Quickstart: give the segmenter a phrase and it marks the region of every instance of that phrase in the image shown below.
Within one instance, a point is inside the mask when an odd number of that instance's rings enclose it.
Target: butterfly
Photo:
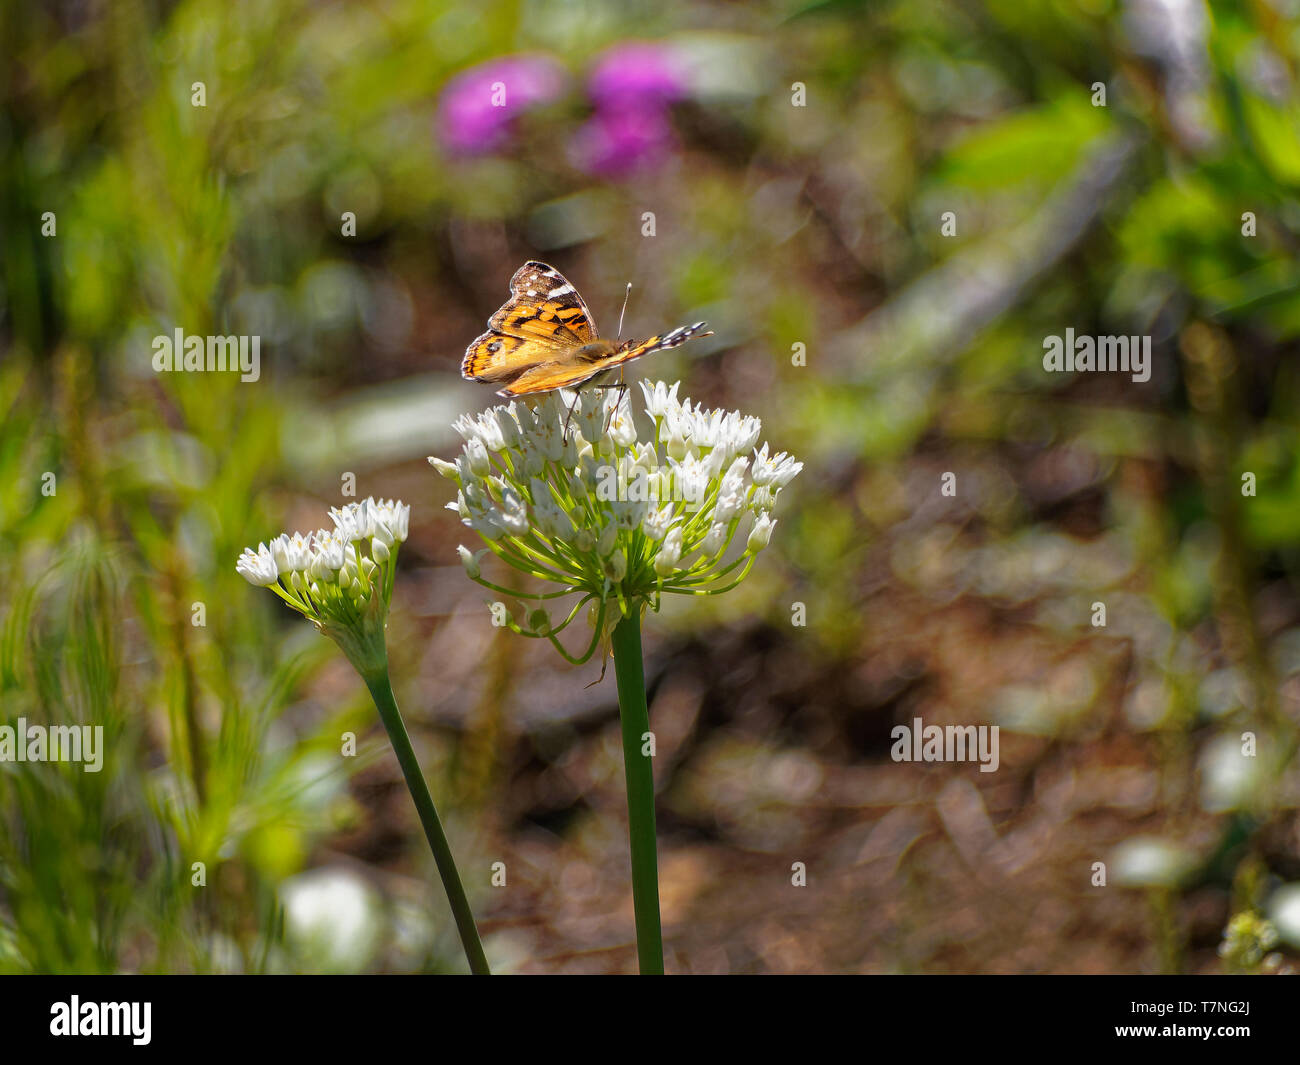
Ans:
[[[574,286],[553,267],[538,261],[528,261],[511,277],[511,298],[489,319],[488,330],[468,346],[460,369],[464,379],[503,384],[497,394],[510,397],[546,392],[565,387],[575,387],[627,362],[653,352],[677,346],[694,337],[714,335],[700,322],[640,341],[599,338],[589,310]]]

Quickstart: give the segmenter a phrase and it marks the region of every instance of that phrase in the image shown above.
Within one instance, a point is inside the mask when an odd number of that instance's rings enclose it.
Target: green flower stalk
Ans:
[[[459,488],[453,508],[486,545],[476,552],[458,548],[467,575],[493,593],[536,603],[522,624],[511,617],[506,625],[520,635],[549,640],[567,661],[580,665],[608,647],[615,661],[627,785],[638,955],[642,973],[664,972],[658,897],[653,778],[646,746],[649,730],[640,636],[641,617],[647,609],[658,610],[664,594],[718,595],[742,582],[777,524],[771,515],[780,491],[803,469],[791,456],[757,447],[761,421],[737,412],[711,411],[677,399],[678,384],[640,384],[653,431],[640,438],[625,391],[601,388],[550,393],[533,407],[517,401],[453,423],[465,443],[455,463],[431,457],[430,462]],[[500,586],[484,576],[480,562],[489,551],[518,571],[549,584],[545,592]],[[591,635],[574,654],[559,637],[585,609]],[[543,604],[577,599],[557,622]]]
[[[400,502],[369,499],[330,511],[335,527],[308,534],[282,534],[266,545],[245,549],[235,568],[252,584],[269,588],[339,645],[367,685],[393,747],[437,865],[472,972],[487,975],[489,970],[473,917],[450,847],[392,692],[384,631],[393,590],[397,550],[408,534],[409,507]]]

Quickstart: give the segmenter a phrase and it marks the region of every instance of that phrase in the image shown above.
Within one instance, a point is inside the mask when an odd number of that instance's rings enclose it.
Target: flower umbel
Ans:
[[[368,499],[329,511],[335,527],[306,534],[283,534],[256,549],[246,548],[237,563],[236,570],[254,585],[268,587],[289,605],[313,622],[321,632],[335,640],[363,676],[387,666],[383,632],[392,595],[397,549],[408,533],[409,507],[398,501]]]
[[[779,493],[803,467],[783,452],[769,458],[767,444],[755,452],[761,430],[759,419],[734,412],[711,411],[677,399],[679,384],[641,384],[653,433],[640,439],[626,392],[603,389],[552,392],[532,408],[521,402],[495,407],[478,416],[462,415],[454,425],[466,442],[455,463],[433,458],[429,461],[459,487],[457,500],[450,504],[493,552],[519,571],[559,586],[550,592],[525,592],[499,586],[482,577],[479,554],[459,549],[468,576],[494,592],[539,602],[579,593],[579,601],[562,621],[554,625],[545,611],[533,610],[527,629],[511,622],[513,631],[550,640],[570,662],[585,662],[618,620],[651,605],[657,610],[661,594],[714,595],[731,589],[745,577],[776,523],[770,516]],[[572,657],[556,638],[589,603],[595,632],[584,655]]]

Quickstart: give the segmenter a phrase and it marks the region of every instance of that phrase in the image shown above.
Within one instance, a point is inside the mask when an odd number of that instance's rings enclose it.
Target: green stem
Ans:
[[[447,895],[472,974],[491,975],[469,904],[444,831],[395,700],[388,671],[385,667],[363,674],[385,727],[421,821]]]
[[[620,709],[628,807],[634,908],[639,965],[642,975],[663,975],[664,968],[657,870],[654,781],[651,758],[641,753],[649,725],[640,635],[639,604],[634,604],[632,612],[622,618],[613,630],[612,644]]]

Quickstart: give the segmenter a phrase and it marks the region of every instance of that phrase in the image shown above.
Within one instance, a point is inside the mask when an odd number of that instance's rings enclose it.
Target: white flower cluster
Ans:
[[[236,564],[237,571],[255,586],[269,587],[296,609],[318,623],[354,624],[367,612],[382,619],[391,597],[394,553],[408,535],[409,507],[399,501],[368,499],[329,511],[335,527],[309,533],[282,534],[255,549],[246,548]]]
[[[604,601],[646,599],[665,591],[701,595],[726,590],[747,573],[754,554],[768,543],[776,522],[770,515],[780,492],[803,467],[786,453],[770,454],[766,444],[758,449],[761,421],[737,412],[711,411],[677,399],[678,384],[641,384],[654,434],[640,440],[625,392],[620,402],[611,389],[552,392],[533,408],[521,402],[495,407],[478,416],[462,415],[453,425],[466,442],[454,464],[431,457],[430,462],[459,487],[456,502],[449,504],[495,553],[518,569]],[[459,548],[468,575],[482,583],[478,555]],[[748,527],[743,550],[726,560],[742,524]],[[745,569],[731,581],[725,579],[741,565]]]

